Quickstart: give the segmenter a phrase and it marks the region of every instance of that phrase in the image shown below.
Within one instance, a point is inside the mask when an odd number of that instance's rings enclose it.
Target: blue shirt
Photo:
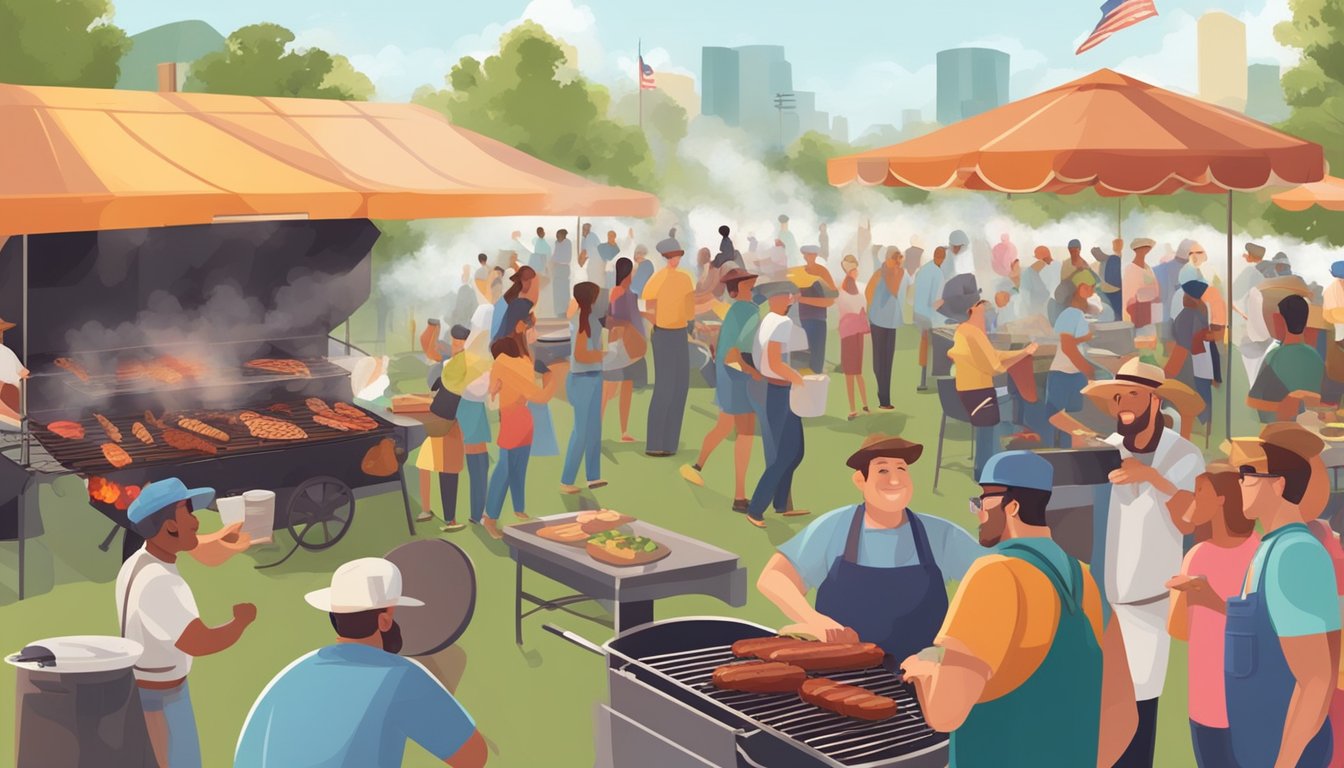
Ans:
[[[602,350],[603,329],[598,320],[595,308],[591,314],[587,331],[589,334],[587,346],[589,351],[598,351]],[[582,362],[571,351],[570,360],[570,373],[600,372],[602,368],[602,362],[588,363]],[[571,349],[577,349],[579,338],[579,316],[577,312],[570,322],[571,338]]]
[[[552,251],[551,246],[545,238],[541,237],[534,238],[532,252],[527,264],[540,273],[545,272],[545,262],[550,258]]]
[[[631,289],[635,295],[642,297],[642,293],[645,286],[654,273],[654,267],[652,262],[646,259],[636,265],[631,279]]]
[[[871,278],[878,281],[869,310],[869,319],[871,324],[886,329],[894,329],[903,326],[903,302],[907,285],[907,277],[902,275],[898,295],[893,295],[887,286],[884,273],[880,270]]]
[[[1276,634],[1281,638],[1315,635],[1340,630],[1341,622],[1334,567],[1330,554],[1303,523],[1294,523],[1265,534],[1254,556],[1251,566],[1249,592],[1257,589],[1260,573],[1265,575],[1264,599]]]
[[[944,276],[941,268],[931,261],[924,265],[916,272],[915,279],[914,311],[916,315],[931,322],[935,317],[934,303],[941,298]]]
[[[355,644],[336,644],[307,654],[282,671],[264,690],[245,722],[235,755],[234,768],[345,767],[396,768],[402,765],[406,741],[411,739],[440,760],[447,760],[464,746],[476,730],[474,722],[453,696],[418,663],[371,647]]]
[[[827,512],[779,547],[779,551],[791,562],[809,589],[816,589],[826,577],[835,561],[843,556],[848,533],[857,504]],[[921,515],[934,559],[946,580],[960,580],[974,561],[989,552],[963,529],[943,519],[927,515]],[[863,528],[860,534],[857,561],[859,565],[883,568],[903,567],[916,564],[917,556],[913,534],[908,521],[894,529]]]

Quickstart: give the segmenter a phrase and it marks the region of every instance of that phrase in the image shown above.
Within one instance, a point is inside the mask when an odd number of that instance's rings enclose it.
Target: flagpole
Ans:
[[[638,124],[642,134],[642,95],[644,90],[642,85],[643,75],[642,48],[642,38],[638,42],[637,74],[638,108]]]

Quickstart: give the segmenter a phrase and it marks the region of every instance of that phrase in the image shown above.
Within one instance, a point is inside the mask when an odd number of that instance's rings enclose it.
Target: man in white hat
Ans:
[[[1166,506],[1178,491],[1193,492],[1196,477],[1205,470],[1205,461],[1198,448],[1165,425],[1160,408],[1166,376],[1163,369],[1134,359],[1124,363],[1113,380],[1091,382],[1082,391],[1116,418],[1116,432],[1104,441],[1120,450],[1121,466],[1110,474],[1110,496],[1105,519],[1104,547],[1094,555],[1093,571],[1103,573],[1102,590],[1122,628],[1140,719],[1134,738],[1117,766],[1152,766],[1159,698],[1166,675],[1170,640],[1166,627],[1170,596],[1165,584],[1171,573],[1179,573],[1183,558],[1183,538]]]
[[[306,594],[305,600],[316,609],[326,612],[338,637],[337,642],[303,656],[281,671],[263,690],[247,716],[237,747],[233,764],[250,768],[286,768],[299,765],[361,766],[391,768],[402,764],[406,740],[411,740],[453,768],[476,768],[487,763],[487,746],[471,717],[440,682],[419,662],[398,656],[402,639],[394,615],[398,608],[424,606],[423,601],[402,595],[402,577],[396,565],[382,558],[362,558],[342,565],[333,575],[330,587]]]

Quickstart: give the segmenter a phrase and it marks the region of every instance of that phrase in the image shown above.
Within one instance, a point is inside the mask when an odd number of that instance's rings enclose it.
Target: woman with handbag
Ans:
[[[607,403],[619,394],[621,442],[632,443],[636,440],[629,433],[629,421],[634,384],[642,375],[646,378],[647,339],[645,335],[644,320],[639,310],[639,299],[632,289],[633,262],[626,258],[618,258],[615,269],[615,285],[611,292],[606,325],[610,335],[608,359],[604,361],[601,414],[604,419]]]
[[[856,385],[861,399],[863,414],[870,414],[863,373],[864,357],[864,337],[872,333],[867,314],[868,309],[865,295],[858,286],[858,259],[852,255],[846,255],[841,263],[845,274],[836,303],[839,316],[840,360],[840,372],[845,376],[846,388],[850,409],[848,420],[854,420],[859,414],[855,401],[855,391]]]
[[[986,312],[989,304],[982,299],[970,307],[967,320],[958,325],[954,335],[954,343],[948,354],[954,365],[955,387],[973,428],[974,438],[974,476],[979,477],[988,459],[1001,450],[1001,440],[1012,424],[1001,419],[1000,406],[994,379],[1021,359],[1034,353],[1037,345],[1033,343],[1018,351],[1001,351],[993,348],[986,331]]]

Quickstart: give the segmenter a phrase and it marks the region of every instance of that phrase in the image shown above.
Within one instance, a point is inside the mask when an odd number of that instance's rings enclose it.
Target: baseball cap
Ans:
[[[308,604],[321,611],[344,614],[395,607],[419,607],[425,604],[420,600],[402,595],[402,576],[397,566],[384,558],[361,558],[341,565],[333,574],[330,587],[308,593],[304,598]]]
[[[179,478],[169,478],[164,480],[149,483],[142,488],[139,495],[128,507],[127,516],[131,523],[139,523],[159,511],[182,501],[191,501],[193,509],[204,509],[215,499],[215,490],[211,488],[187,488]]]
[[[978,484],[1045,491],[1053,491],[1053,466],[1049,461],[1038,455],[1029,451],[1016,450],[999,453],[990,458],[982,471]]]

